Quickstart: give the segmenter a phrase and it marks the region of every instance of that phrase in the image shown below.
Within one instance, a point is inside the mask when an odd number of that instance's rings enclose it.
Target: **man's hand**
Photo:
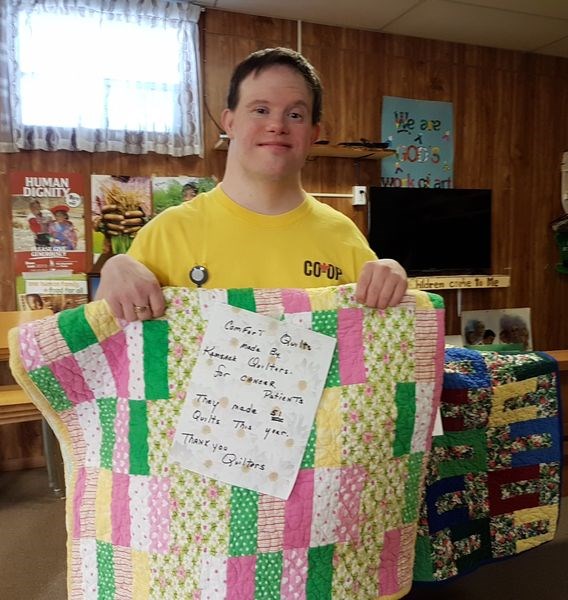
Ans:
[[[370,307],[383,309],[390,306],[395,306],[399,304],[407,290],[407,276],[403,267],[397,261],[390,259],[379,259],[381,260],[372,261],[365,263],[359,277],[356,287],[356,297],[357,301]]]
[[[162,316],[165,309],[165,300],[159,282],[153,273],[144,265],[127,255],[120,254],[110,258],[103,266],[99,285],[96,296],[97,300],[102,299],[106,300],[115,316],[128,321],[145,320]]]

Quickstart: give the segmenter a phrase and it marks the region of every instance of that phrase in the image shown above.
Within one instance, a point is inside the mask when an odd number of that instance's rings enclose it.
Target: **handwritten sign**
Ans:
[[[211,307],[209,321],[192,375],[170,454],[170,460],[188,469],[230,484],[251,489],[284,499],[288,498],[296,479],[335,348],[336,339],[301,327],[248,311],[219,303]]]

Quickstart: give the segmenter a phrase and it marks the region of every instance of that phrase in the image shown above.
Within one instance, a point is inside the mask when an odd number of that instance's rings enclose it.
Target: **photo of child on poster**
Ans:
[[[65,270],[66,271],[81,272],[85,270],[85,236],[83,190],[83,182],[81,176],[77,174],[43,173],[11,173],[10,178],[14,263],[15,273]]]

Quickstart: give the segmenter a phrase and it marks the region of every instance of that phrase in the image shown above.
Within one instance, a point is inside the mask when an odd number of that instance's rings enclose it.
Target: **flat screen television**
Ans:
[[[404,266],[410,276],[491,274],[491,211],[492,195],[489,189],[410,188],[371,187],[369,197],[369,244],[379,257],[396,259]]]

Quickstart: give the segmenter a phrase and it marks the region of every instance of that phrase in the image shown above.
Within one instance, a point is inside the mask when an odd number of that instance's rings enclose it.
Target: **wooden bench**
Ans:
[[[46,317],[54,313],[48,309],[43,309],[32,311],[0,311],[0,426],[35,421],[41,421],[44,452],[48,474],[50,487],[55,495],[63,496],[63,481],[58,444],[53,433],[41,414],[20,386],[15,383],[9,372],[9,357],[8,334],[9,330],[28,322]]]
[[[0,425],[40,420],[42,416],[25,393],[19,386],[13,383],[2,383],[0,387]],[[32,311],[10,311],[0,312],[0,362],[8,364],[9,359],[8,336],[9,330],[22,324],[51,315],[52,311],[47,309]]]

